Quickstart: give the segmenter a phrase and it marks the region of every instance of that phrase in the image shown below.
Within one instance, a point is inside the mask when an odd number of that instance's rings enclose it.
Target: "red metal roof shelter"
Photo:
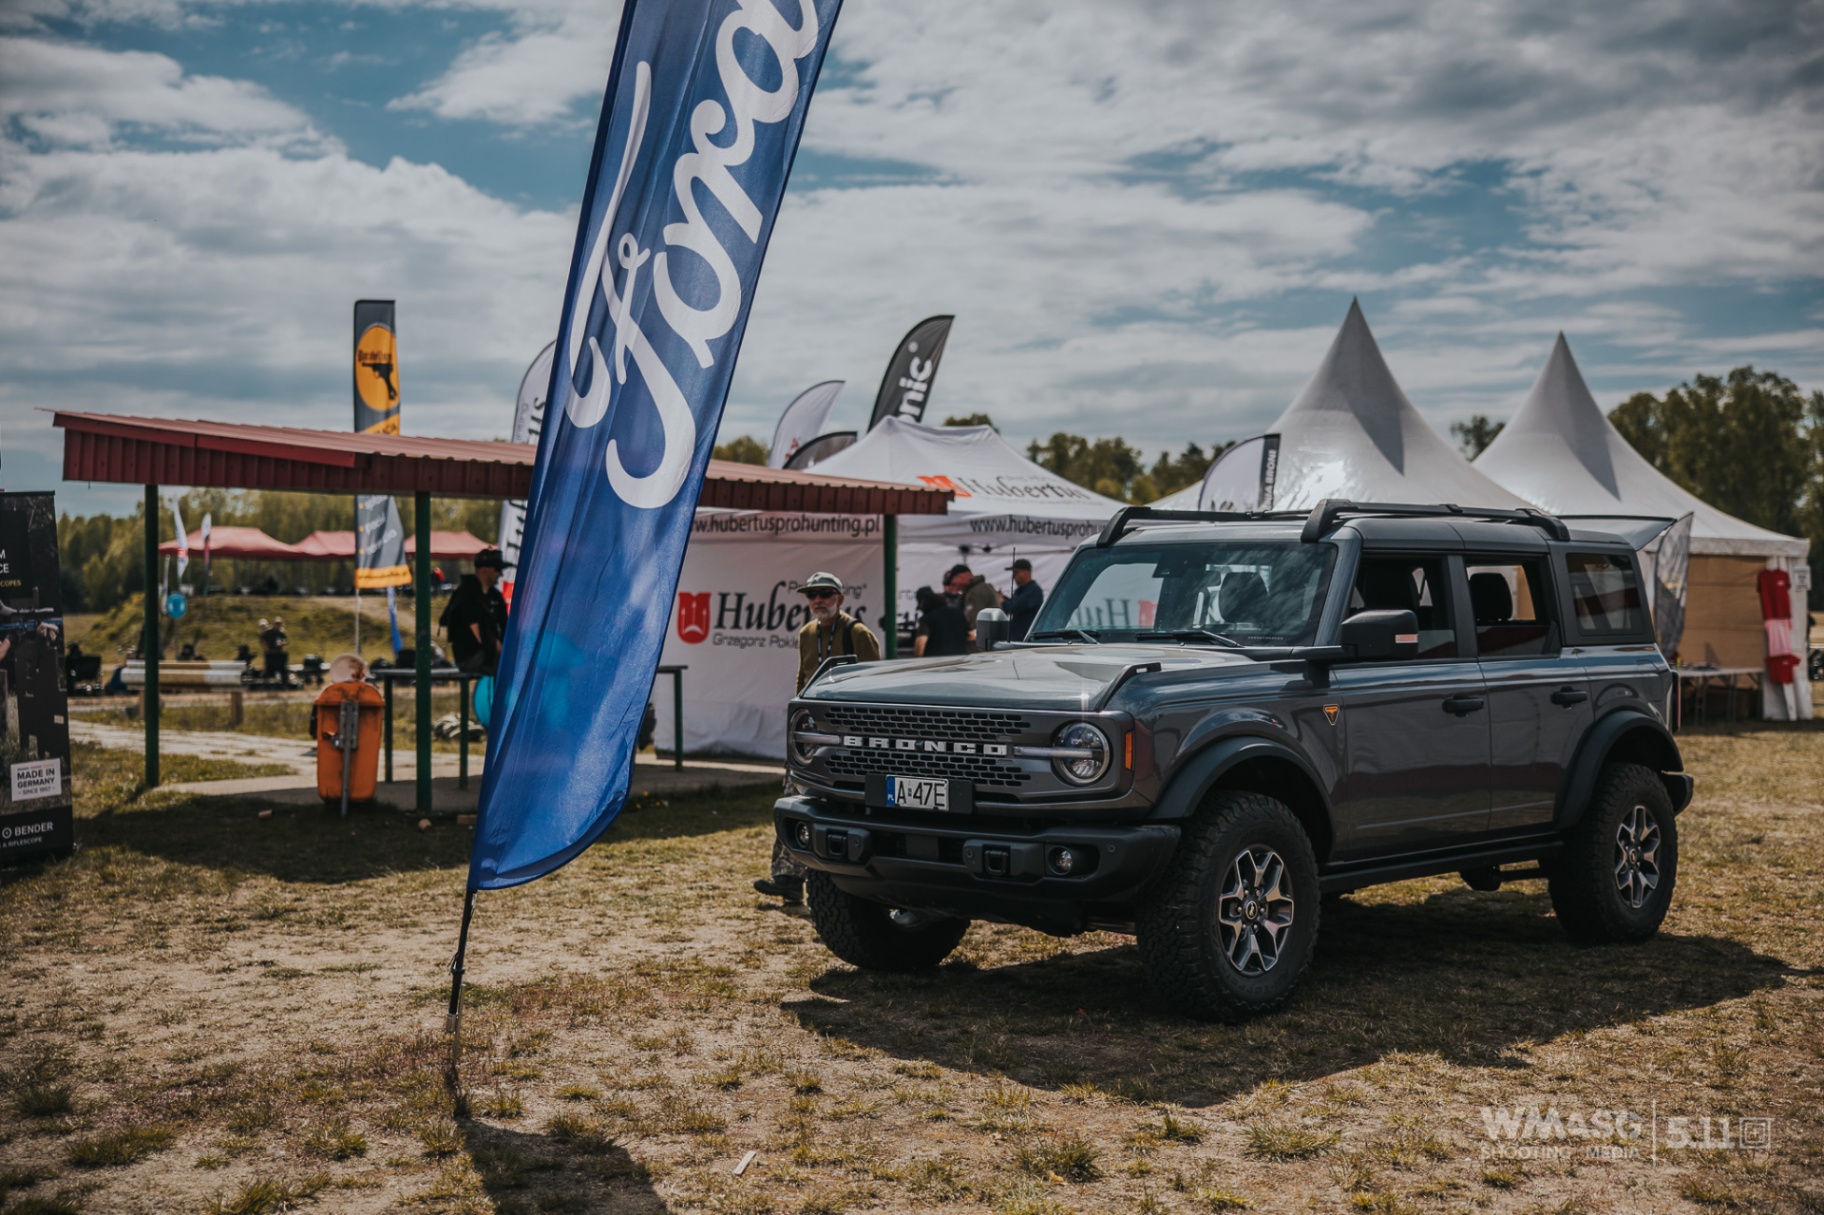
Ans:
[[[55,411],[54,425],[66,431],[64,479],[68,481],[353,493],[428,494],[441,497],[526,498],[537,450],[528,444],[357,433],[274,426]],[[708,508],[881,515],[944,514],[953,495],[946,490],[712,460],[698,505]]]
[[[53,424],[65,431],[64,478],[69,481],[138,484],[145,486],[145,567],[149,589],[155,582],[159,485],[340,493],[411,494],[415,501],[415,534],[432,535],[430,497],[527,498],[537,451],[533,446],[506,442],[447,439],[235,423],[54,411]],[[948,490],[711,460],[698,505],[726,509],[881,515],[886,549],[884,591],[887,604],[896,601],[896,517],[903,514],[945,514],[954,495]],[[418,644],[417,657],[417,804],[420,811],[431,810],[430,645]],[[145,657],[146,785],[158,786],[158,646],[147,646]],[[432,632],[429,593],[431,551],[414,557],[416,637],[428,640]],[[159,636],[157,597],[145,595],[145,637]],[[886,656],[896,654],[896,629],[887,629]],[[218,543],[211,543],[212,555],[223,556]]]

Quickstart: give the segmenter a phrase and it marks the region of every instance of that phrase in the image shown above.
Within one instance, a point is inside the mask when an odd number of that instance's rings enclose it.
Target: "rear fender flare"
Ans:
[[[1202,805],[1206,797],[1239,768],[1264,760],[1292,766],[1302,777],[1303,788],[1290,789],[1258,786],[1252,782],[1245,787],[1283,800],[1305,826],[1321,864],[1335,839],[1331,810],[1322,785],[1311,765],[1295,749],[1275,740],[1258,736],[1231,736],[1214,741],[1177,765],[1177,770],[1148,817],[1149,821],[1176,821],[1189,818]]]
[[[1563,831],[1574,825],[1584,813],[1603,766],[1619,751],[1627,761],[1644,763],[1658,772],[1667,785],[1675,810],[1682,810],[1691,797],[1691,781],[1682,775],[1684,766],[1676,742],[1663,724],[1644,709],[1622,707],[1597,720],[1588,730],[1565,777],[1557,800],[1556,828]]]

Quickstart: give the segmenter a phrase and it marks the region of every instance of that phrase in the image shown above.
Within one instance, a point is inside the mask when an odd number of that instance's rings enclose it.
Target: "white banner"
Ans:
[[[845,609],[879,634],[882,613],[882,526],[879,517],[707,511],[696,514],[660,666],[683,665],[684,751],[784,758],[785,706],[793,695],[798,663],[797,631],[808,619],[808,603],[796,588],[812,574],[825,570],[844,580]],[[668,751],[673,745],[672,677],[661,673],[654,684],[651,698],[658,715],[657,746]]]
[[[786,407],[777,425],[768,456],[768,467],[784,468],[801,447],[821,435],[844,381],[837,380],[819,383],[801,393]]]
[[[536,357],[523,377],[517,394],[512,442],[537,445],[543,426],[546,400],[556,342],[552,342]],[[503,575],[503,594],[510,600],[517,565],[527,504],[522,500],[509,500],[502,503],[498,526],[498,547],[508,568]]]

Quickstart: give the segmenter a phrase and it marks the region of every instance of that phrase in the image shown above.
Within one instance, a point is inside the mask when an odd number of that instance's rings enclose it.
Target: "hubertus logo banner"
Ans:
[[[840,0],[626,0],[603,105],[556,345],[547,410],[523,531],[515,596],[497,681],[468,888],[510,887],[549,873],[580,853],[606,829],[626,803],[634,749],[673,609],[685,548],[759,274]]]
[[[354,426],[359,433],[400,434],[399,372],[393,301],[361,300],[354,305]],[[405,558],[403,525],[394,499],[389,495],[358,495],[356,499],[356,566],[354,580],[357,590],[410,586],[411,576]]]
[[[889,364],[879,390],[870,423],[870,430],[889,415],[915,422],[922,422],[931,389],[954,317],[940,314],[923,320],[905,335]]]

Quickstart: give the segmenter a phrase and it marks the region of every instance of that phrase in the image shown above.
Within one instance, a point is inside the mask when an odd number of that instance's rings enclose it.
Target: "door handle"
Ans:
[[[1485,706],[1485,698],[1478,696],[1454,696],[1443,701],[1443,707],[1445,711],[1461,716],[1465,716],[1469,713],[1482,710]]]
[[[1550,698],[1554,704],[1564,707],[1569,707],[1584,702],[1589,698],[1586,691],[1567,686],[1555,691]]]

